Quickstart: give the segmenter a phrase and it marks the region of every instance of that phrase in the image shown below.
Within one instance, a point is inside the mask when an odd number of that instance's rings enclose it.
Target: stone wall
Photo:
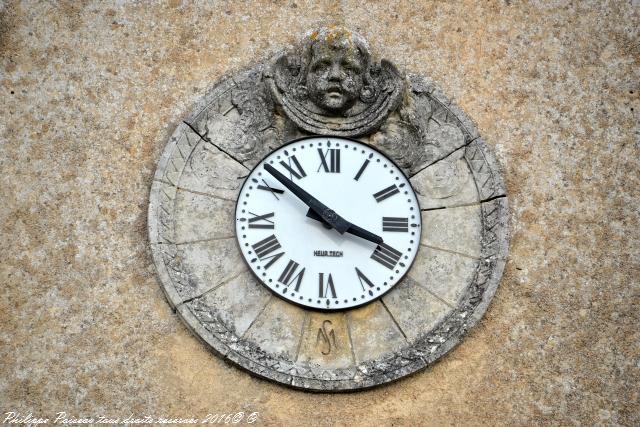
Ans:
[[[640,110],[640,6],[637,1],[595,2],[549,2],[491,1],[370,3],[346,0],[341,2],[222,2],[194,5],[174,0],[158,4],[8,2],[0,7],[0,233],[2,237],[0,271],[0,409],[53,419],[59,410],[75,417],[145,415],[204,418],[209,412],[259,412],[259,424],[376,425],[514,425],[570,424],[639,425],[638,384],[640,380],[639,286]],[[153,171],[170,133],[214,81],[294,42],[307,29],[334,23],[346,25],[363,34],[375,49],[407,71],[431,76],[472,118],[503,164],[510,198],[512,237],[504,278],[485,317],[460,346],[434,366],[407,379],[369,391],[345,394],[314,394],[291,390],[253,377],[212,355],[183,325],[169,307],[158,284],[147,240],[146,210]]]

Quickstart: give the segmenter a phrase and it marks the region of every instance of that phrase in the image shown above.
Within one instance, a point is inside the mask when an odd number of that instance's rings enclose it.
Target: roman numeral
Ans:
[[[319,273],[319,297],[326,298],[330,291],[332,299],[337,297],[334,284],[331,273],[327,278],[325,283],[324,277],[324,273]]]
[[[256,188],[262,190],[268,191],[278,200],[279,200],[278,196],[275,194],[283,194],[284,190],[272,187],[263,179],[261,180],[263,184],[261,184],[260,185],[258,180],[252,177],[252,181],[257,184],[259,184]]]
[[[258,215],[251,212],[248,213],[255,217],[248,219],[248,227],[256,229],[274,229],[274,225],[273,221],[268,218],[274,217],[274,212],[269,213],[262,215]]]
[[[369,294],[373,296],[373,292],[372,289],[375,285],[356,267],[355,266],[356,273],[360,282],[363,292],[367,290],[368,290]],[[369,288],[367,289],[365,288],[364,283],[366,283],[367,284]]]
[[[408,232],[408,218],[404,217],[383,217],[382,220],[383,231],[398,232]]]
[[[305,267],[296,274],[299,264],[293,260],[289,260],[289,261],[279,278],[278,281],[288,287],[295,279],[296,283],[294,290],[298,292],[305,271]]]
[[[276,251],[282,247],[274,235],[270,235],[270,236],[256,243],[252,246],[257,256],[260,261],[264,261],[268,259],[270,261],[263,267],[267,269],[281,257],[285,253],[283,252],[271,255],[270,254]]]
[[[284,161],[280,161],[280,163],[290,174],[290,180],[294,177],[300,179],[306,176],[306,173],[300,164],[295,155],[288,157],[288,163]],[[293,161],[293,166],[292,164]]]
[[[378,203],[394,195],[399,193],[400,191],[396,185],[394,184],[378,192],[373,194],[373,196],[376,200]]]
[[[318,152],[320,156],[321,163],[317,171],[319,172],[320,168],[323,168],[325,172],[332,173],[340,173],[340,149],[327,149],[325,153],[321,148],[318,148]],[[327,160],[327,156],[329,157]]]
[[[402,255],[402,253],[395,249],[383,243],[378,245],[372,255],[371,258],[384,266],[389,269],[393,269],[400,259]]]
[[[370,162],[368,159],[364,161],[364,162],[358,171],[354,178],[354,180],[358,181],[361,176]]]
[[[263,185],[258,185],[257,188],[258,189],[269,191],[273,193],[283,194],[284,192],[284,190],[279,189]]]

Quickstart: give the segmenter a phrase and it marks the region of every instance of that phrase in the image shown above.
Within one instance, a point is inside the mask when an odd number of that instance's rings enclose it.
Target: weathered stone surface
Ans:
[[[456,252],[469,256],[476,257],[480,256],[481,248],[482,224],[479,205],[467,206],[433,210],[422,211],[422,230],[421,243],[425,245]]]
[[[177,186],[183,172],[188,166],[189,156],[194,148],[199,145],[202,141],[199,135],[193,132],[191,128],[184,123],[180,123],[174,131],[168,142],[163,155],[159,161],[154,178],[156,180],[164,182],[174,186]]]
[[[410,276],[404,278],[402,282],[397,285],[393,292],[391,292],[382,299],[389,312],[398,324],[407,339],[411,341],[426,333],[435,327],[437,323],[443,319],[445,315],[453,309],[453,305],[448,305],[444,301],[428,290]]]
[[[168,263],[176,276],[185,276],[184,285],[179,287],[179,292],[184,299],[196,297],[232,279],[248,269],[243,263],[234,237],[231,237],[176,245],[175,254]]]
[[[238,192],[242,184],[240,177],[245,176],[249,171],[244,167],[214,146],[204,141],[202,141],[194,150],[189,159],[186,167],[180,178],[179,184],[180,188],[194,192],[207,194],[235,202],[237,199]]]
[[[262,349],[271,354],[280,355],[288,360],[295,361],[297,354],[305,315],[303,310],[296,306],[286,302],[278,297],[272,296],[264,309],[257,317],[252,325],[246,332],[244,337],[249,340],[255,343]]]
[[[462,157],[464,151],[460,149],[434,164],[415,174],[410,181],[418,196],[421,209],[431,209],[445,207],[451,207],[474,203],[479,200],[476,184],[468,165]]]
[[[427,247],[422,247],[415,260],[411,270],[408,274],[413,279],[421,286],[453,306],[457,304],[463,293],[470,284],[478,266],[479,260],[458,254],[453,253]]]
[[[172,212],[177,190],[175,186],[170,185],[160,181],[153,181],[151,189],[151,199],[149,204],[147,217],[149,234],[149,239],[152,244],[157,243],[175,243],[176,239],[175,232],[175,224],[172,220]]]
[[[248,269],[241,274],[225,282],[220,286],[207,293],[203,296],[204,303],[213,309],[220,318],[238,337],[242,337],[264,308],[267,302],[271,297],[271,293],[255,279],[252,273]]]
[[[219,198],[211,195],[194,193],[190,191],[178,190],[174,201],[175,241],[178,244],[210,239],[235,238],[235,201]]]
[[[373,4],[299,1],[292,3],[257,2],[191,6],[172,1],[163,5],[11,2],[0,8],[0,90],[3,101],[0,118],[0,210],[2,245],[0,314],[3,330],[0,400],[2,408],[55,416],[56,407],[81,416],[105,412],[126,418],[131,412],[203,416],[215,410],[259,410],[262,425],[314,422],[318,425],[420,424],[434,420],[443,424],[486,425],[638,425],[637,298],[639,169],[636,132],[640,103],[638,83],[638,8],[634,2],[409,2]],[[488,313],[463,343],[428,370],[381,388],[336,396],[301,393],[252,377],[213,356],[178,319],[164,300],[146,243],[146,209],[151,180],[164,145],[185,112],[217,77],[248,65],[259,53],[285,45],[318,23],[342,22],[361,31],[383,56],[396,59],[400,68],[431,76],[473,119],[505,168],[513,234],[503,280]]]
[[[405,338],[392,317],[386,309],[383,304],[377,301],[357,309],[349,311],[347,315],[355,358],[357,363],[360,363],[376,359],[385,354],[392,353],[406,344]]]

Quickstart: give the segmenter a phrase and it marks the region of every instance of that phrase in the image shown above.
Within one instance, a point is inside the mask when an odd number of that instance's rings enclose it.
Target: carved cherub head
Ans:
[[[291,50],[277,55],[265,73],[272,97],[282,108],[287,117],[303,130],[310,133],[352,137],[367,134],[378,128],[402,101],[403,79],[393,64],[385,60],[373,60],[367,43],[363,37],[345,28],[332,27],[310,32]]]
[[[374,94],[369,73],[370,63],[370,54],[366,42],[358,35],[347,30],[339,28],[331,28],[314,32],[309,35],[309,39],[303,59],[306,63],[301,66],[306,72],[306,86],[309,98],[319,107],[327,111],[335,113],[341,113],[351,108],[358,99],[366,102],[372,99]]]

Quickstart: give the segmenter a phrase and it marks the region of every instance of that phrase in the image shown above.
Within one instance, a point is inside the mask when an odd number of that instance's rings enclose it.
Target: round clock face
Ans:
[[[421,231],[420,208],[410,183],[398,167],[381,153],[362,143],[339,137],[311,137],[292,142],[272,152],[255,167],[247,178],[240,192],[236,208],[236,234],[243,256],[251,270],[265,286],[284,299],[313,309],[340,310],[365,304],[388,292],[408,271],[418,251]]]

